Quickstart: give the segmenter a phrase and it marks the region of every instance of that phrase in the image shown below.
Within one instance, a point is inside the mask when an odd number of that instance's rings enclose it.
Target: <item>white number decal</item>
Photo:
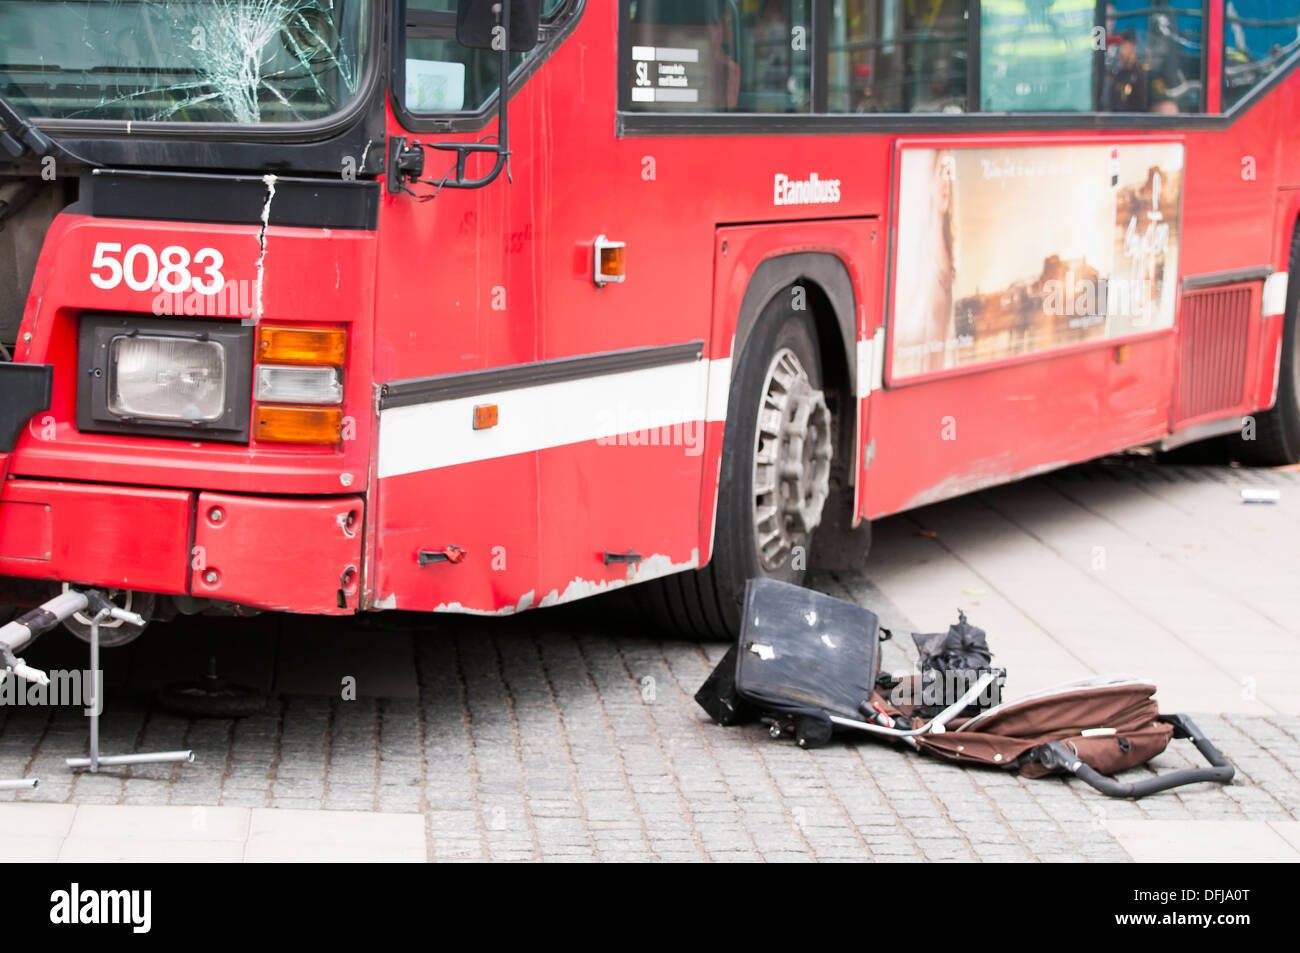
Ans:
[[[204,295],[220,293],[226,283],[221,271],[224,261],[222,254],[214,248],[202,248],[191,257],[187,249],[178,245],[166,246],[159,254],[147,244],[134,244],[120,257],[122,246],[116,243],[100,242],[96,245],[89,278],[96,287],[107,290],[117,287],[124,281],[131,289],[138,291],[160,290],[174,294],[192,290]],[[202,267],[207,280],[191,274],[190,263]]]
[[[224,286],[225,280],[220,270],[224,262],[222,254],[214,248],[204,248],[194,255],[194,264],[201,264],[205,258],[210,259],[210,263],[205,266],[205,273],[211,280],[206,285],[197,278],[193,280],[193,288],[203,294],[215,294],[221,291]]]
[[[106,290],[117,286],[122,280],[123,272],[121,263],[115,259],[105,257],[105,253],[122,251],[120,244],[102,242],[97,244],[92,265],[91,281],[98,287]],[[107,277],[95,273],[94,269],[107,268],[109,273]]]
[[[157,278],[159,284],[164,291],[172,293],[183,293],[190,282],[188,267],[190,260],[189,252],[182,247],[173,245],[164,248],[159,256],[160,268]]]
[[[137,244],[128,249],[123,260],[123,266],[126,284],[135,291],[146,291],[152,288],[157,278],[158,264],[156,253],[149,245]],[[146,261],[146,272],[144,278],[137,278],[135,265],[139,257],[144,257]]]

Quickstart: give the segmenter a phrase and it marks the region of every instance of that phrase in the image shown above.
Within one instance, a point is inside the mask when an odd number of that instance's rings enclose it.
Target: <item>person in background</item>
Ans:
[[[1109,66],[1106,110],[1114,112],[1144,112],[1148,110],[1149,92],[1147,65],[1139,60],[1136,31],[1131,28],[1119,33],[1114,62]]]
[[[758,80],[756,88],[767,98],[781,100],[795,91],[789,87],[792,77],[792,37],[787,0],[766,0],[761,13],[751,29],[753,43],[755,71]]]

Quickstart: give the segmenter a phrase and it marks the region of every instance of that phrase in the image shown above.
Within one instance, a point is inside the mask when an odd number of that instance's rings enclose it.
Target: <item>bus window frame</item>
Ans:
[[[718,112],[654,112],[624,109],[630,51],[625,29],[629,0],[619,0],[619,49],[616,130],[618,137],[694,135],[822,135],[842,133],[950,133],[990,131],[1059,131],[1063,132],[1216,129],[1228,127],[1300,65],[1300,49],[1229,109],[1223,112],[1217,90],[1222,81],[1222,58],[1210,55],[1223,38],[1222,0],[1202,0],[1201,112],[1166,114],[1144,112],[982,112],[968,108],[979,103],[980,48],[979,43],[980,0],[971,0],[967,34],[967,113],[832,113],[815,111],[826,104],[828,2],[814,2],[812,48],[814,55],[812,78],[814,112],[805,114]]]
[[[886,253],[882,304],[885,350],[882,368],[882,384],[885,389],[897,390],[942,379],[990,372],[1017,365],[1057,359],[1095,350],[1134,344],[1176,335],[1179,325],[1181,303],[1176,301],[1172,323],[1167,327],[1138,331],[960,366],[924,372],[897,378],[893,374],[893,342],[895,338],[894,283],[897,260],[897,229],[890,228]],[[1187,151],[1186,135],[1160,133],[1154,136],[1120,135],[1103,140],[1078,134],[1061,136],[958,138],[951,136],[925,136],[900,138],[892,144],[890,166],[889,221],[896,221],[901,183],[899,168],[902,151],[906,148],[1013,148],[1059,146],[1140,145],[1178,144],[1183,147],[1185,164]],[[1183,223],[1186,204],[1186,189],[1179,195],[1179,221]],[[1177,273],[1171,279],[1181,288],[1183,259],[1180,252]]]
[[[409,110],[404,103],[407,31],[409,26],[406,0],[395,0],[392,4],[392,33],[389,99],[394,116],[403,129],[410,132],[439,133],[475,132],[483,130],[497,115],[501,90],[494,91],[480,107],[474,110],[429,112]],[[512,98],[576,29],[586,10],[588,0],[566,0],[540,26],[542,38],[537,47],[523,55],[523,60],[510,74],[508,96]]]

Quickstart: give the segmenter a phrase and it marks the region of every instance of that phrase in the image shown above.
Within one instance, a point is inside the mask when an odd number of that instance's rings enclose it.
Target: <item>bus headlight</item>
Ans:
[[[82,432],[235,443],[249,442],[252,403],[254,327],[231,321],[183,319],[132,314],[89,313],[81,316],[78,340],[77,429]]]
[[[226,392],[226,353],[222,344],[215,341],[144,335],[120,335],[113,338],[109,347],[108,378],[108,411],[118,417],[160,420],[215,422],[224,415]]]

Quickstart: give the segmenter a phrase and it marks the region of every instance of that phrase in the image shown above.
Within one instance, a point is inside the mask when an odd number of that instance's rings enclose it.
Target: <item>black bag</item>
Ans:
[[[697,692],[694,697],[715,722],[723,726],[742,724],[754,720],[756,713],[736,694],[735,681],[737,646],[732,645]]]
[[[741,631],[737,644],[729,649],[694,698],[721,725],[733,725],[763,717],[772,727],[793,733],[803,747],[814,747],[831,739],[831,714],[857,719],[862,717],[861,706],[869,700],[879,672],[879,620],[872,611],[801,587],[767,579],[751,579],[747,584]]]
[[[987,693],[962,712],[969,717],[1000,703],[1006,671],[994,669],[985,631],[969,623],[963,610],[958,609],[959,620],[944,633],[912,633],[918,652],[920,673],[907,688],[905,695],[911,694],[908,705],[912,714],[921,717],[932,717],[956,701],[970,689],[985,671],[1000,671],[999,678]]]
[[[951,625],[946,633],[933,633],[929,634],[913,633],[913,638],[919,653],[919,666],[921,670],[950,671],[976,671],[989,669],[992,655],[988,645],[985,631],[968,623],[965,613],[959,609],[959,620],[957,624]]]

